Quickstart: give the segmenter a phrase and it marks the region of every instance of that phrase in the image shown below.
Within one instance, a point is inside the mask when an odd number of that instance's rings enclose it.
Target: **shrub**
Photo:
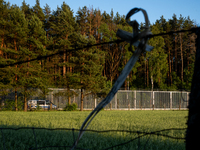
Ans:
[[[39,105],[38,103],[37,106],[36,110],[38,110],[42,109]]]
[[[64,110],[67,111],[73,111],[77,110],[77,104],[75,103],[71,103],[73,104],[67,104]]]

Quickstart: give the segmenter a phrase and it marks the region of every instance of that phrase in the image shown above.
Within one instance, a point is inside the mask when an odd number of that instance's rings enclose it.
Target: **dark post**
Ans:
[[[196,31],[197,38],[196,39],[196,56],[194,72],[193,76],[192,83],[191,91],[189,101],[189,112],[187,124],[186,139],[186,150],[189,150],[198,149],[199,145],[199,140],[198,136],[200,135],[200,28],[197,28]]]

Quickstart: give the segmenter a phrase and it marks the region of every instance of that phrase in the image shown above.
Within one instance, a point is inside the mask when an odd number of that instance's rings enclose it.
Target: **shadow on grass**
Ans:
[[[79,142],[76,149],[100,150],[105,149],[119,150],[136,149],[146,149],[151,150],[157,149],[168,150],[168,149],[172,150],[176,150],[180,149],[181,150],[185,149],[184,139],[173,139],[169,137],[164,137],[160,134],[170,135],[169,136],[179,137],[183,138],[184,131],[174,131],[170,130],[168,131],[159,132],[159,134],[148,134],[144,136],[144,133],[140,132],[132,133],[117,131],[102,132],[98,132],[86,131],[85,133]],[[52,130],[40,129],[34,128],[13,130],[9,129],[2,129],[5,128],[14,128],[16,129],[21,127],[19,126],[0,126],[0,150],[20,150],[35,149],[40,150],[38,149],[45,150],[67,150],[71,148],[75,140],[78,135],[78,131],[76,130],[72,131],[68,130]],[[127,144],[121,144],[125,142]]]

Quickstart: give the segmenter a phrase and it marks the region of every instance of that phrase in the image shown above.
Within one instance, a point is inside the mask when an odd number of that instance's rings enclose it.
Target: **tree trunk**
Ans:
[[[183,83],[183,57],[182,44],[182,37],[180,32],[180,44],[181,58],[181,80]]]
[[[191,90],[189,102],[189,112],[187,124],[188,127],[186,133],[186,150],[189,150],[198,149],[199,145],[199,140],[198,135],[200,135],[200,108],[199,110],[200,104],[200,65],[200,28],[198,28],[198,30],[196,32],[197,36],[196,43],[196,56],[194,72],[192,81],[192,85]]]
[[[83,111],[83,89],[81,89],[81,104],[80,111]]]
[[[71,102],[71,98],[72,97],[68,96],[68,103],[70,106]]]
[[[169,68],[169,76],[168,81],[169,79],[168,83],[169,81],[169,86],[173,85],[172,84],[172,80],[171,73],[172,72],[171,69],[172,71],[171,64],[172,62],[171,61],[170,54],[171,56],[170,51],[170,49],[168,45],[168,54]]]
[[[17,88],[15,88],[15,111],[18,111],[17,104]]]
[[[17,108],[17,88],[15,88],[15,111],[19,110]],[[14,40],[15,51],[17,51],[16,39],[15,39]],[[16,73],[15,76],[15,81],[16,83],[18,79]],[[15,66],[16,68],[17,71],[17,67],[18,67],[17,65]],[[16,34],[15,33],[15,38],[16,38]],[[17,56],[15,56],[16,58],[17,61]]]
[[[66,65],[63,65],[63,76],[65,76],[66,72]],[[63,57],[63,63],[67,62],[66,61],[66,52],[64,52]]]
[[[28,88],[24,87],[24,112],[27,112],[27,96],[26,95],[27,89]]]
[[[177,63],[178,65],[177,60],[177,36],[175,36],[175,71],[177,74]]]
[[[72,104],[71,103],[70,90],[69,86],[68,88],[67,86],[67,93],[69,94],[68,97],[68,105]]]
[[[4,44],[4,33],[3,35],[1,44],[0,55],[1,57],[3,54],[2,50],[1,50]]]

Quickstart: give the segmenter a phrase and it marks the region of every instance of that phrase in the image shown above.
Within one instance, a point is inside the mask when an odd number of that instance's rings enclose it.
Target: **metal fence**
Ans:
[[[188,105],[189,97],[189,92],[173,91],[154,91],[130,90],[119,90],[114,97],[109,105],[107,105],[105,109],[120,110],[135,110],[140,109],[144,110],[153,109],[161,109],[165,110],[176,109],[187,109]],[[47,99],[51,100],[56,106],[57,104],[57,108],[60,109],[64,108],[68,102],[68,100],[64,97],[60,96],[55,98],[54,94],[63,89],[52,89],[52,90],[47,97]],[[84,97],[83,104],[84,109],[94,109],[103,98],[95,98],[94,95],[89,95]],[[76,96],[72,96],[71,99],[71,103],[75,103],[79,106],[77,107],[80,108],[80,101],[81,99],[80,90],[77,90],[78,95]]]

